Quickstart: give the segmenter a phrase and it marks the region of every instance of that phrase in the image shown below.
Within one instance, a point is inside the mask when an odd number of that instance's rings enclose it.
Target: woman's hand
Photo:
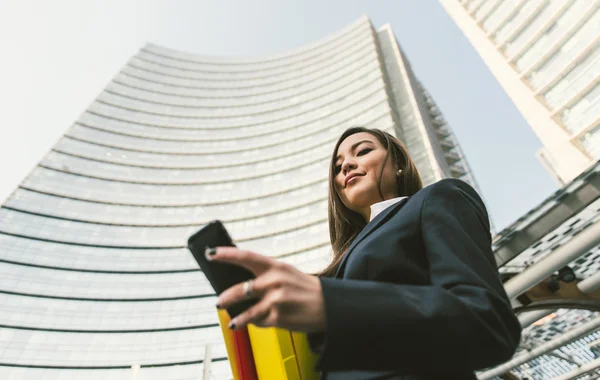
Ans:
[[[217,247],[216,250],[208,249],[206,255],[208,260],[230,263],[244,267],[254,273],[257,277],[252,282],[252,298],[259,298],[257,303],[231,321],[230,328],[235,329],[243,327],[250,323],[263,327],[279,327],[293,331],[312,332],[323,332],[325,326],[324,303],[320,281],[318,277],[304,273],[287,264],[279,262],[268,257],[233,247]],[[220,294],[217,307],[224,309],[240,301],[248,299],[243,283],[232,286]]]

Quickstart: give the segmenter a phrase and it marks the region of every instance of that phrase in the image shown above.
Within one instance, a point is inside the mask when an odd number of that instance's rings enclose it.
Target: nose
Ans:
[[[357,167],[355,162],[351,159],[345,159],[342,165],[342,171],[345,176],[350,170],[357,168],[355,167]]]

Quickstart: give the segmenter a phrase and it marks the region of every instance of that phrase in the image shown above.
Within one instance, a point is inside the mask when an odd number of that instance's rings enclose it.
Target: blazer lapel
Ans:
[[[402,207],[408,200],[410,198],[406,198],[389,207],[383,211],[378,215],[369,223],[365,226],[352,243],[345,254],[336,272],[335,277],[339,277],[343,272],[348,258],[356,246],[370,234],[380,226],[390,219],[390,217],[394,215],[395,211]]]

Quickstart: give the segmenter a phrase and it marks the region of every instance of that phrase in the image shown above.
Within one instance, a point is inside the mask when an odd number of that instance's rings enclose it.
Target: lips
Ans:
[[[352,178],[363,176],[361,175],[356,174],[352,174],[348,176],[345,180],[344,187],[348,187],[347,186],[350,180],[354,179]]]

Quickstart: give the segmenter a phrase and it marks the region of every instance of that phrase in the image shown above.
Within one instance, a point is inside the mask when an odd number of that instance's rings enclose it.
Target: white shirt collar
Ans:
[[[404,196],[401,196],[403,197],[398,197],[383,201],[376,203],[370,206],[371,211],[370,216],[370,221],[371,221],[380,213],[389,207],[397,203],[406,198],[408,197]]]

